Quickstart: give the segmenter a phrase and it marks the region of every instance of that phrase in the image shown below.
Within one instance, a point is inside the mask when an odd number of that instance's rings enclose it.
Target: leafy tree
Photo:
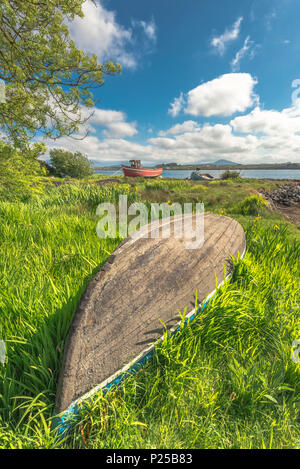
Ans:
[[[0,199],[9,200],[22,200],[28,198],[32,193],[41,192],[43,185],[42,176],[46,175],[46,170],[41,165],[37,158],[45,151],[45,146],[42,144],[35,144],[26,150],[20,151],[5,142],[0,141]]]
[[[57,175],[62,176],[67,175],[76,178],[81,178],[93,174],[92,165],[86,156],[79,152],[74,153],[60,149],[51,149],[50,152],[51,165],[53,166]]]
[[[0,103],[0,130],[6,135],[8,140],[22,149],[30,139],[37,135],[52,138],[73,134],[89,117],[87,112],[81,113],[82,106],[88,108],[94,105],[92,89],[102,86],[104,82],[103,75],[114,75],[120,72],[121,66],[110,61],[102,65],[98,63],[96,55],[87,55],[76,47],[70,36],[66,23],[77,17],[83,17],[82,6],[85,0],[0,0],[0,78],[5,84],[6,103]]]

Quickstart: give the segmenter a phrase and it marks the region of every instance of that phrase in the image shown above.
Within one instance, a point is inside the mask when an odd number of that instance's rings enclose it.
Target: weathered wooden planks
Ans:
[[[194,296],[197,289],[199,303],[216,288],[216,275],[219,283],[223,280],[225,263],[229,272],[228,256],[242,254],[245,250],[245,236],[242,227],[233,219],[209,213],[205,213],[205,241],[203,247],[197,250],[186,249],[184,239],[169,238],[165,239],[148,239],[142,238],[135,241],[129,238],[120,245],[91,282],[83,296],[76,312],[66,341],[56,400],[56,413],[61,412],[68,408],[71,403],[109,378],[144,351],[148,346],[162,336],[163,330],[162,321],[169,329],[179,321],[177,310],[191,312],[194,308]]]

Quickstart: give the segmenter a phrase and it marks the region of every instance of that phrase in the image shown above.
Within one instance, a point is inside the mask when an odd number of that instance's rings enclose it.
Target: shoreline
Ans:
[[[241,171],[246,170],[251,171],[249,170],[258,171],[262,170],[265,171],[300,171],[300,166],[295,168],[296,167],[275,167],[263,166],[259,167],[247,166],[237,166],[239,167],[231,166],[225,166],[219,165],[221,166],[215,166],[203,167],[199,166],[195,167],[181,167],[167,168],[161,167],[165,171],[207,171],[205,170],[212,171],[224,171],[228,170],[232,171],[237,170]],[[96,171],[120,171],[123,169],[120,167],[110,167],[100,168],[102,167],[97,167],[93,169]],[[156,168],[155,166],[150,168]]]
[[[290,174],[293,170],[273,170],[273,174],[267,173],[263,174],[264,170],[261,170],[262,174],[253,173],[253,171],[260,172],[260,171],[256,169],[246,170],[251,174],[240,174],[239,177],[241,179],[248,179],[270,181],[281,181],[300,182],[300,170],[295,170],[298,173],[294,174]],[[192,170],[168,170],[163,170],[163,174],[158,179],[190,180]],[[102,174],[105,176],[119,177],[123,176],[121,170],[101,169],[94,170],[94,175],[98,175]],[[211,174],[214,178],[214,180],[220,180],[220,176],[225,170],[219,169],[217,170],[208,170],[207,172]],[[289,171],[287,174],[282,171]],[[280,173],[278,175],[277,171]],[[217,174],[213,173],[217,172]]]
[[[282,183],[300,183],[300,178],[298,179],[287,179],[265,178],[261,178],[257,177],[249,178],[241,176],[240,179],[246,179],[266,181]],[[167,180],[188,181],[192,181],[193,180],[189,178],[178,178],[170,176],[159,176],[161,177],[151,178],[144,178],[142,179],[149,180],[162,180],[166,179]],[[210,181],[204,181],[198,180],[200,181],[193,181],[195,183],[199,183],[212,182]],[[134,178],[129,178],[134,181],[135,179],[138,180],[142,178],[138,178],[132,177]],[[222,180],[219,178],[215,178],[212,180],[216,181],[217,180]],[[102,173],[93,173],[96,175]],[[123,175],[118,176],[123,178]],[[109,179],[105,181],[109,182]]]

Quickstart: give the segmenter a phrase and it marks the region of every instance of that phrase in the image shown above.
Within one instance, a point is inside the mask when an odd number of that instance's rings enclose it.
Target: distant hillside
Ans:
[[[176,163],[163,164],[159,164],[155,167],[161,167],[166,170],[205,170],[239,170],[252,169],[263,170],[261,169],[270,170],[274,170],[276,169],[281,170],[285,169],[290,170],[300,170],[300,163],[278,163],[264,164],[260,163],[252,164],[244,164],[234,163],[227,160],[219,160],[214,163],[203,163],[185,164],[179,165]]]
[[[105,167],[110,168],[120,168],[121,166],[121,164],[128,164],[128,161],[114,162],[116,161],[104,161],[90,160],[92,163],[94,167],[98,167],[105,168]]]
[[[222,159],[216,161],[213,163],[209,163],[212,165],[223,165],[221,166],[228,165],[239,165],[239,163],[236,163],[228,160]]]

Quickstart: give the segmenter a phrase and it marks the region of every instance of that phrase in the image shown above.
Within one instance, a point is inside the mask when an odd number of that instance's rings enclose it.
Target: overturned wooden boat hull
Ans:
[[[209,181],[214,179],[214,177],[209,174],[202,174],[194,171],[194,172],[191,173],[190,179],[193,180],[198,180]]]
[[[216,275],[219,285],[224,278],[224,265],[227,269],[227,275],[231,272],[230,256],[243,255],[246,247],[244,231],[239,223],[230,218],[210,213],[204,213],[204,245],[198,249],[187,249],[184,239],[175,237],[155,239],[141,236],[136,239],[128,238],[117,248],[89,285],[81,300],[70,328],[66,342],[56,398],[56,413],[60,413],[68,409],[74,411],[78,402],[87,398],[99,389],[107,389],[126,372],[149,356],[155,342],[163,336],[163,322],[170,331],[175,331],[180,323],[179,311],[187,311],[187,317],[195,317],[195,292],[197,292],[199,304],[213,294],[216,287]],[[179,217],[173,217],[174,232]]]

